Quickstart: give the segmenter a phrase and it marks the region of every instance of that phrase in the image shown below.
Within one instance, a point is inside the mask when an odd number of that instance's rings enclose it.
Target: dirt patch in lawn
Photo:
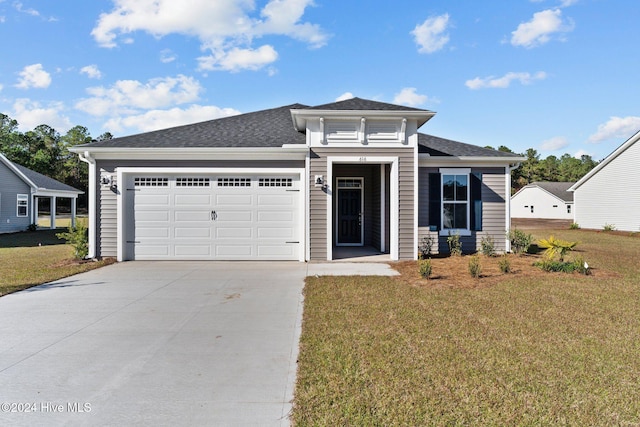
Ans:
[[[116,262],[116,258],[109,257],[107,258],[102,258],[101,260],[91,259],[65,259],[50,266],[53,268],[56,268],[81,265],[89,264],[101,261],[102,266],[110,265]]]
[[[599,268],[591,268],[588,276],[577,273],[546,272],[533,264],[543,259],[541,254],[531,254],[519,255],[507,254],[511,269],[511,273],[502,273],[499,263],[503,257],[499,256],[489,257],[479,256],[481,268],[480,278],[475,278],[470,275],[468,267],[472,255],[439,257],[432,258],[432,276],[428,279],[423,278],[419,275],[418,261],[403,261],[391,263],[391,267],[401,274],[395,279],[414,286],[436,288],[474,288],[492,286],[514,278],[520,279],[525,278],[563,278],[579,280],[599,278],[622,277],[619,274]]]

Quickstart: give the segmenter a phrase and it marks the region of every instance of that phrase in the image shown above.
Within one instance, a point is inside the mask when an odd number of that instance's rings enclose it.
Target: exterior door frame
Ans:
[[[364,201],[365,195],[364,188],[365,182],[364,177],[336,177],[336,215],[335,219],[336,223],[335,230],[335,246],[364,246],[364,233],[365,227],[364,208],[365,204]],[[360,241],[356,243],[340,243],[339,240],[340,202],[340,190],[360,190]],[[348,180],[360,181],[360,187],[346,187],[342,188],[338,185],[340,180]]]
[[[382,221],[383,217],[381,215],[381,232],[385,233],[386,220],[388,221],[390,233],[390,238],[388,244],[390,259],[396,262],[399,258],[399,157],[395,156],[327,156],[327,175],[325,182],[330,183],[327,193],[326,219],[327,218],[326,246],[327,260],[333,260],[333,234],[332,232],[334,224],[333,205],[333,199],[335,190],[333,187],[333,167],[334,163],[343,164],[367,164],[390,165],[390,175],[389,182],[385,182],[389,192],[390,200],[390,216]]]
[[[127,232],[133,220],[130,216],[133,212],[132,207],[126,197],[126,180],[131,176],[137,174],[153,174],[172,175],[176,174],[195,175],[214,175],[218,174],[233,175],[251,174],[268,176],[297,175],[300,182],[298,206],[299,242],[300,247],[298,258],[299,262],[305,262],[306,247],[307,243],[305,225],[307,221],[307,214],[304,208],[307,195],[307,186],[303,184],[306,174],[305,169],[295,168],[212,168],[190,167],[119,167],[114,174],[117,176],[117,185],[115,189],[117,196],[117,261],[130,260],[130,255],[127,251],[125,241]]]

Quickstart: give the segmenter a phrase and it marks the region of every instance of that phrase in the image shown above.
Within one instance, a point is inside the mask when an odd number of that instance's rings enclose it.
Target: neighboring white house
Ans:
[[[72,223],[75,223],[76,211],[76,201],[79,194],[83,194],[83,192],[11,161],[7,159],[4,155],[0,154],[0,233],[24,231],[32,224],[37,223],[37,207],[39,198],[49,198],[51,203],[51,209],[50,228],[55,228],[55,219],[57,199],[64,198],[72,199]]]
[[[520,189],[518,192],[511,197],[511,218],[561,219],[574,220],[574,207],[573,194],[567,190],[575,183],[571,182],[534,182]]]
[[[640,130],[625,142],[568,190],[574,192],[575,214],[575,220],[582,228],[595,229],[603,229],[605,225],[613,225],[617,230],[632,231],[640,231],[640,191],[638,187],[640,180],[640,144],[637,143],[640,138]]]

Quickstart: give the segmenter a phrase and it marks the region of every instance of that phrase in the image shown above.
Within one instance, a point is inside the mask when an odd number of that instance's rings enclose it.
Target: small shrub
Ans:
[[[37,230],[37,224],[33,223],[28,226],[28,231],[32,231],[32,232]]]
[[[553,259],[557,254],[560,262],[563,262],[566,254],[570,251],[574,249],[578,242],[571,242],[559,239],[556,239],[553,235],[546,239],[541,239],[538,243],[538,247],[546,249],[545,256],[551,259]]]
[[[66,240],[74,249],[74,259],[84,259],[88,254],[88,231],[86,225],[80,220],[75,227],[69,226],[68,231],[66,232],[56,234],[57,238]]]
[[[421,276],[422,277],[428,279],[429,279],[432,273],[432,266],[431,259],[423,259],[418,261],[419,272]]]
[[[573,221],[570,225],[570,229],[574,230],[576,229],[580,229],[580,227],[578,223],[574,222]]]
[[[475,254],[470,257],[468,264],[468,270],[471,276],[475,278],[479,278],[481,274],[481,268],[480,259],[478,255],[479,254]]]
[[[424,236],[418,248],[419,252],[419,254],[423,260],[425,258],[432,254],[432,251],[434,243],[434,238],[430,235]]]
[[[505,274],[511,273],[511,264],[507,254],[504,254],[499,261],[499,267],[501,272]]]
[[[529,249],[533,240],[533,236],[531,234],[527,234],[520,230],[514,228],[507,233],[507,236],[511,244],[512,251],[517,254],[521,254],[526,253]]]
[[[488,257],[492,257],[496,255],[495,248],[495,244],[493,239],[490,235],[486,234],[488,235],[482,237],[480,242],[481,246],[481,250],[482,254]]]
[[[590,275],[591,273],[591,269],[587,262],[586,262],[582,256],[578,256],[573,262],[575,267],[575,271],[579,272],[581,274],[586,275]]]
[[[607,232],[616,230],[616,229],[615,225],[606,223],[603,227],[603,231]]]
[[[460,256],[462,253],[462,246],[459,233],[454,233],[456,234],[449,234],[447,241],[449,248],[450,254],[453,256]]]
[[[557,272],[572,273],[576,272],[582,274],[587,275],[591,274],[589,266],[582,257],[578,257],[572,261],[562,261],[546,258],[533,264],[546,272]]]

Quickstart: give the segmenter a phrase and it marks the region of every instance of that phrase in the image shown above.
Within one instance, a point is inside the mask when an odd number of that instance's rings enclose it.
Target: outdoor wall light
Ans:
[[[323,175],[315,175],[315,187],[323,187],[324,183],[324,179]]]

